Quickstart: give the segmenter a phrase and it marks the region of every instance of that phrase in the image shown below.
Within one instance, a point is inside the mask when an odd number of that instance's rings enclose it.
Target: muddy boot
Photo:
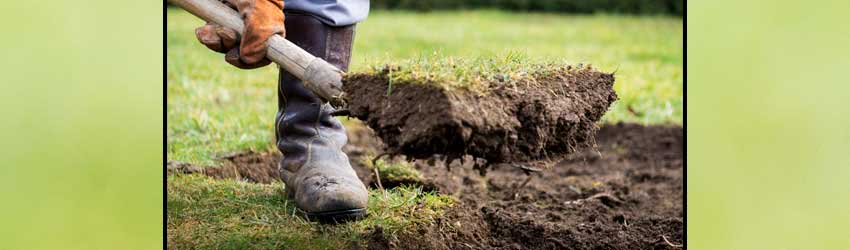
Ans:
[[[281,69],[278,90],[279,108],[275,122],[277,146],[284,156],[278,166],[288,196],[295,200],[297,206],[308,218],[325,222],[339,222],[360,219],[365,215],[368,198],[368,191],[351,166],[348,157],[341,150],[347,139],[345,129],[339,121],[329,114],[335,110],[303,86],[301,80]],[[335,27],[327,26],[311,15],[287,12],[285,26],[287,33],[287,39],[312,54],[323,59],[343,70],[347,70],[354,32],[354,26]]]

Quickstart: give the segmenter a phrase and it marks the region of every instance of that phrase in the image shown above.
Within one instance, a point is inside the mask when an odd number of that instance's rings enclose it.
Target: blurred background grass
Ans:
[[[0,42],[0,179],[0,249],[155,249],[162,247],[163,183],[162,171],[163,105],[162,59],[163,49],[162,2],[154,1],[8,1],[3,3],[2,28],[4,34]]]
[[[850,118],[850,87],[846,73],[850,65],[850,21],[847,12],[850,8],[850,1],[720,1],[689,1],[687,27],[688,76],[687,91],[688,226],[689,246],[695,249],[850,249],[850,239],[846,229],[850,224]]]

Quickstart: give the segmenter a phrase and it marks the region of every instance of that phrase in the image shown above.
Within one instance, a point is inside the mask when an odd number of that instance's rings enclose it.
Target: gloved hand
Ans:
[[[285,35],[283,8],[284,4],[283,0],[227,0],[226,4],[238,11],[244,22],[244,28],[241,38],[237,31],[212,23],[207,24],[195,30],[197,39],[210,49],[217,52],[225,53],[225,61],[241,69],[252,69],[262,67],[272,63],[265,57],[267,47],[266,42],[273,34]]]

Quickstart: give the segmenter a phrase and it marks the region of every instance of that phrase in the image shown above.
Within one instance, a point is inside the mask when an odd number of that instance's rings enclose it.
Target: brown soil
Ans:
[[[526,175],[523,170],[504,166],[489,171],[484,178],[469,166],[453,166],[450,172],[442,169],[420,165],[416,167],[443,192],[453,194],[460,198],[461,203],[431,225],[419,228],[415,232],[400,236],[396,243],[388,242],[389,247],[431,249],[672,249],[680,247],[683,239],[683,132],[681,127],[668,126],[610,125],[599,130],[597,150],[589,150],[573,155],[552,169]]]
[[[544,164],[572,152],[593,146],[597,128],[596,123],[617,98],[612,88],[614,81],[613,74],[602,73],[591,69],[577,69],[563,68],[543,76],[526,78],[512,83],[494,83],[485,92],[465,89],[449,90],[438,83],[394,82],[389,90],[388,71],[377,74],[353,74],[346,77],[344,86],[350,115],[364,121],[380,137],[387,147],[386,151],[393,155],[403,155],[416,159],[425,159],[440,155],[450,161],[467,155],[485,160],[489,163],[519,163],[535,161]]]
[[[421,185],[458,197],[459,202],[433,223],[416,228],[413,232],[387,237],[378,227],[367,238],[369,248],[380,249],[606,249],[678,249],[683,241],[683,129],[677,126],[645,126],[625,124],[603,126],[598,132],[596,149],[584,150],[571,155],[554,168],[526,175],[526,171],[505,164],[497,165],[482,177],[469,160],[464,164],[454,161],[449,169],[441,162],[416,161],[414,165],[427,178]],[[223,167],[203,168],[172,162],[168,164],[169,173],[201,172],[217,178],[239,178],[251,181],[269,182],[277,179],[276,163],[279,158],[277,153],[243,153],[227,156]],[[344,149],[352,159],[352,164],[364,183],[374,183],[372,173],[359,164],[364,156],[372,154],[383,146],[368,129],[358,126],[350,126],[349,135],[350,143]]]

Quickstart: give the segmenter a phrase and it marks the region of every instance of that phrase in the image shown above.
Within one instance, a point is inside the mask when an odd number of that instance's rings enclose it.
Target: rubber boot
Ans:
[[[278,90],[279,108],[275,122],[277,146],[283,155],[278,167],[288,196],[294,200],[299,210],[308,218],[322,222],[340,222],[359,219],[365,216],[368,199],[368,191],[351,166],[348,158],[342,150],[347,141],[347,136],[344,128],[340,122],[329,114],[335,110],[306,88],[298,78],[281,69]],[[344,71],[348,68],[355,26],[332,27],[324,24],[314,17],[306,14],[287,12],[285,25],[287,39],[315,56],[322,58]]]

